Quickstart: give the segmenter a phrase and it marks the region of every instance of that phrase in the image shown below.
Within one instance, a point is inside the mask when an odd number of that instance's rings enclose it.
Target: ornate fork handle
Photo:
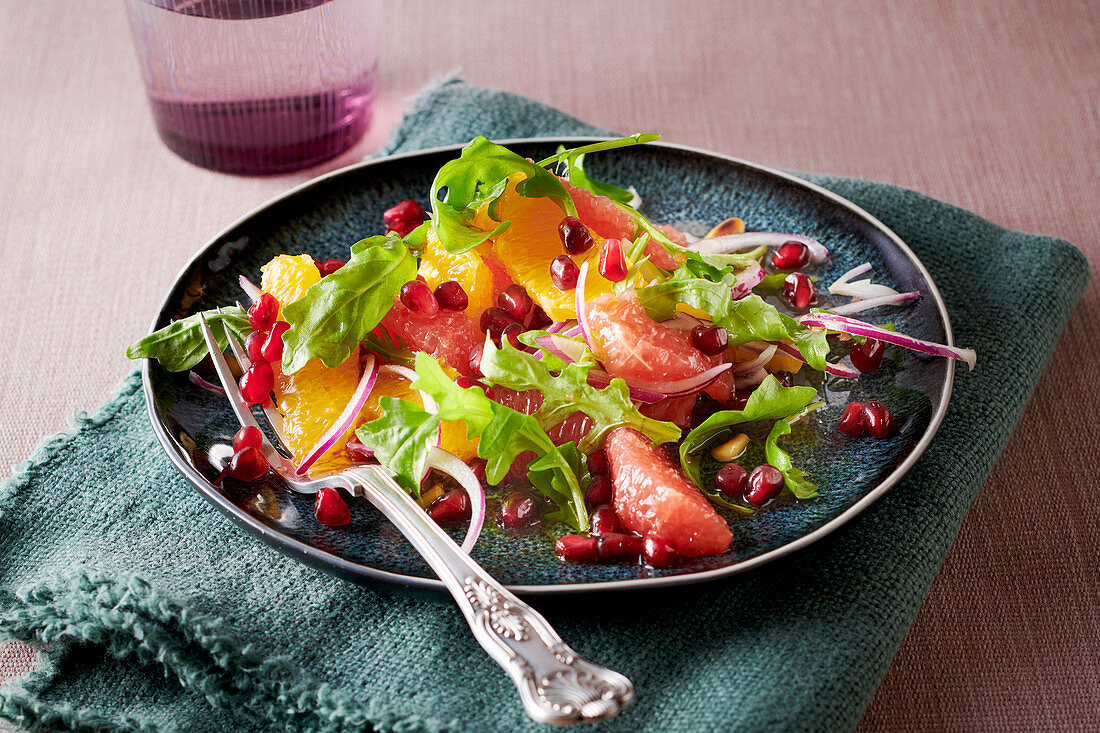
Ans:
[[[461,551],[457,544],[432,521],[413,499],[382,471],[363,468],[347,470],[343,475],[354,479],[357,485],[350,487],[354,493],[364,496],[401,530],[445,584],[465,616],[478,642],[514,680],[527,714],[538,723],[561,725],[610,719],[632,699],[633,684],[623,675],[585,661],[566,645],[541,615],[506,589]]]

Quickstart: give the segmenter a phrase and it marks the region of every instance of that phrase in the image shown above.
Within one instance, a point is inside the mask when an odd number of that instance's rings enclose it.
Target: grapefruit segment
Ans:
[[[382,324],[392,336],[399,338],[410,350],[426,352],[467,376],[478,376],[470,368],[469,357],[472,350],[483,343],[484,338],[464,312],[442,309],[430,316],[412,312],[395,298],[395,305],[382,320]]]
[[[638,534],[652,533],[671,543],[682,554],[690,557],[717,554],[727,550],[732,539],[732,533],[727,523],[669,460],[640,433],[628,428],[618,428],[610,434],[604,446],[610,465],[613,484],[613,505],[624,526]]]

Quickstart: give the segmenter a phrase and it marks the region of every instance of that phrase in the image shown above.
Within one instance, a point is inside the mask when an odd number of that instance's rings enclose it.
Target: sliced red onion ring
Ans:
[[[724,373],[732,368],[732,363],[722,363],[696,375],[682,379],[663,382],[650,382],[633,378],[626,381],[633,391],[635,389],[660,394],[665,397],[677,397],[697,393],[708,386]]]
[[[346,446],[349,453],[354,453],[366,459],[373,459],[375,455],[374,451],[358,440],[349,440]]]
[[[778,351],[805,364],[806,362],[797,348],[790,344],[782,342],[751,342],[742,345],[738,348],[748,348],[754,351],[761,351],[769,345],[774,345]],[[825,372],[831,375],[847,378],[854,378],[860,375],[859,371],[840,363],[832,364],[826,363]]]
[[[764,368],[760,368],[748,374],[735,377],[735,386],[739,389],[747,387],[756,387],[768,376],[768,372]]]
[[[738,375],[744,375],[753,372],[767,364],[775,354],[778,348],[778,344],[768,344],[754,359],[744,362],[739,362],[735,364],[733,370],[735,377]]]
[[[426,469],[436,469],[450,476],[462,486],[471,499],[471,521],[461,548],[464,552],[469,553],[478,539],[486,517],[486,501],[483,489],[475,474],[465,463],[452,454],[440,448],[431,448],[427,454]]]
[[[863,263],[841,275],[833,284],[828,287],[829,291],[835,293],[834,288],[849,282],[854,278],[865,273],[869,272],[873,269],[871,263]]]
[[[669,396],[665,394],[658,392],[629,387],[629,393],[632,400],[637,402],[649,404],[658,402]],[[587,379],[588,384],[598,389],[606,388],[610,384],[612,377],[602,370],[593,369],[588,372]]]
[[[248,278],[243,275],[239,275],[239,284],[253,303],[261,299],[263,293],[260,288],[253,284]]]
[[[535,337],[534,343],[566,362],[572,363],[581,359],[588,350],[584,343],[557,335]]]
[[[921,294],[917,291],[912,291],[905,293],[895,293],[878,297],[871,297],[828,309],[833,315],[848,315],[884,305],[893,305],[920,300]]]
[[[724,235],[711,238],[706,238],[689,245],[689,249],[706,254],[729,254],[751,249],[761,246],[770,247],[777,247],[788,241],[797,241],[806,245],[810,252],[812,262],[817,263],[824,262],[828,255],[828,250],[818,241],[806,236],[787,233],[763,232],[744,232],[746,233]]]
[[[587,345],[591,349],[593,344],[587,316],[585,309],[585,293],[586,279],[588,268],[588,263],[586,260],[580,267],[577,283],[575,290],[575,308],[577,312],[577,317],[578,325],[581,330],[581,335]]]
[[[681,311],[677,311],[672,318],[661,322],[661,325],[674,331],[681,332],[690,332],[693,327],[700,325],[710,325],[700,319],[687,313]]]
[[[370,354],[362,377],[348,404],[329,429],[305,455],[297,470],[298,475],[302,475],[350,429],[359,413],[366,403],[375,383],[379,369],[377,360]]]
[[[189,381],[199,387],[215,394],[225,397],[227,392],[220,386],[212,383],[204,379],[193,371],[189,371]]]
[[[549,333],[558,333],[562,331],[567,328],[572,321],[568,319],[568,321],[555,322],[549,325],[545,330]]]
[[[953,347],[917,339],[913,337],[842,316],[825,313],[811,313],[798,318],[799,322],[806,326],[821,328],[857,336],[873,338],[934,356],[940,356],[959,359],[967,363],[972,371],[976,363],[976,353],[970,349]]]
[[[402,377],[412,383],[418,378],[418,374],[411,368],[399,365],[387,364],[380,367],[380,371],[384,371],[396,374]],[[438,413],[439,409],[437,404],[432,397],[422,390],[418,390],[422,401],[422,405],[425,410],[433,414]],[[440,421],[440,429],[436,431],[435,438],[435,443],[436,447],[441,446],[442,421]]]
[[[731,299],[738,300],[745,297],[751,293],[753,287],[759,284],[765,278],[765,271],[758,263],[754,262],[748,267],[737,275],[737,279],[731,290]]]

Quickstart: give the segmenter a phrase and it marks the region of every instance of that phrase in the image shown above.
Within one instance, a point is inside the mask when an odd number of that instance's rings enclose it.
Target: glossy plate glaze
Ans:
[[[810,377],[829,403],[784,439],[784,446],[820,489],[819,498],[805,502],[781,501],[748,517],[728,515],[735,537],[728,552],[662,571],[635,565],[569,565],[554,555],[555,530],[546,529],[526,535],[506,534],[489,523],[473,551],[473,558],[515,592],[541,595],[659,587],[724,577],[761,564],[806,545],[843,525],[894,486],[928,446],[946,411],[954,370],[953,362],[890,347],[881,370],[854,380]],[[831,250],[831,262],[817,273],[822,287],[857,264],[872,262],[875,280],[904,291],[919,290],[925,297],[915,305],[871,311],[863,317],[926,340],[953,343],[945,307],[925,268],[902,241],[868,213],[830,192],[786,174],[727,157],[683,147],[653,144],[595,155],[588,166],[597,178],[638,190],[648,217],[700,235],[727,216],[741,216],[749,230],[794,232],[817,238]],[[202,495],[251,535],[306,563],[357,582],[385,584],[414,591],[442,591],[442,586],[403,537],[363,500],[351,501],[352,523],[333,530],[314,521],[311,496],[293,494],[272,477],[248,485],[228,478],[222,487],[212,485],[237,425],[225,400],[190,383],[186,374],[171,374],[152,361],[143,368],[144,389],[155,432],[171,460]],[[197,311],[234,303],[244,297],[236,281],[240,273],[259,283],[261,266],[278,253],[308,253],[321,260],[347,256],[350,244],[381,231],[381,212],[404,198],[425,200],[436,170],[459,153],[457,146],[366,162],[310,181],[256,210],[213,238],[181,272],[154,323],[154,329]],[[836,429],[840,414],[848,401],[879,397],[892,408],[899,429],[887,440],[847,438]],[[537,159],[553,153],[560,142],[570,147],[592,139],[508,141],[518,153]],[[834,348],[833,361],[844,353]]]

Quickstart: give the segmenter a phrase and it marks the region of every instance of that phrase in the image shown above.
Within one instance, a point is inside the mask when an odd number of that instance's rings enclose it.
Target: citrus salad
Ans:
[[[878,369],[888,345],[975,363],[973,351],[924,341],[851,317],[865,310],[903,306],[920,298],[870,281],[868,263],[842,274],[826,287],[831,300],[851,299],[829,309],[815,308],[829,252],[820,242],[794,233],[746,232],[742,219],[730,217],[699,238],[640,214],[638,193],[595,180],[585,170],[586,155],[652,141],[656,135],[637,135],[564,150],[536,163],[479,136],[439,170],[428,194],[430,216],[415,199],[386,203],[386,233],[354,243],[346,260],[317,261],[309,254],[280,254],[263,266],[259,285],[239,276],[251,306],[228,305],[202,313],[224,349],[231,333],[248,351],[239,387],[247,403],[277,408],[282,439],[300,475],[323,476],[357,464],[381,463],[439,523],[469,523],[463,547],[472,548],[487,518],[509,531],[553,530],[558,554],[565,562],[644,562],[657,568],[730,549],[730,521],[780,502],[813,500],[818,491],[813,475],[795,464],[781,445],[795,423],[822,405],[817,389],[792,376],[805,369],[849,379]],[[171,371],[191,371],[192,382],[217,391],[197,370],[206,355],[197,314],[171,324],[130,346],[128,357],[156,359]],[[883,400],[849,403],[837,426],[847,440],[877,440],[894,433],[895,418]],[[257,429],[242,428],[219,478],[253,480],[268,471]],[[351,511],[336,489],[322,489],[315,500],[316,520],[331,527],[348,523]],[[842,360],[830,354],[840,341],[850,348]]]

